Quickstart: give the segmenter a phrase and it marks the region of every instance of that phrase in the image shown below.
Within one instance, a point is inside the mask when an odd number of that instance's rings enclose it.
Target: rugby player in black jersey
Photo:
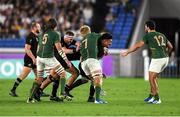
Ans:
[[[9,95],[13,96],[14,97],[18,97],[18,95],[16,93],[16,89],[19,85],[28,75],[31,71],[32,69],[36,77],[36,56],[37,56],[36,54],[38,42],[38,34],[40,33],[41,27],[39,23],[35,22],[34,21],[31,25],[31,30],[29,34],[27,35],[25,45],[25,51],[24,62],[24,66],[22,72],[18,78],[16,79],[12,88],[9,93]]]

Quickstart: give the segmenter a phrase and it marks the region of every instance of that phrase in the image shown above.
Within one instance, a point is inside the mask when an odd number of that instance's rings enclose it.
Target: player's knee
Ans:
[[[38,84],[41,84],[43,81],[43,77],[36,77],[35,80]]]
[[[18,77],[22,80],[23,80],[27,77],[29,73],[24,72]]]
[[[154,79],[158,77],[158,73],[153,72],[149,72],[149,77],[150,79]]]
[[[102,84],[102,75],[98,74],[98,75],[93,76],[94,81],[94,85],[97,86],[101,86]]]

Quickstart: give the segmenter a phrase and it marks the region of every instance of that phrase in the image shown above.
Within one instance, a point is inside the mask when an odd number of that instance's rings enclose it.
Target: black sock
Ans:
[[[15,82],[12,89],[11,90],[11,91],[15,91],[16,89],[22,81],[20,78],[17,78],[15,81]]]
[[[65,88],[65,92],[69,92],[71,87],[66,84]]]
[[[89,97],[89,98],[93,98],[95,91],[95,89],[93,85],[91,84],[90,88]]]
[[[60,80],[58,79],[59,80],[55,80],[53,83],[52,96],[54,97],[58,96],[57,95],[56,96],[59,85]]]
[[[75,88],[76,87],[77,87],[88,82],[87,80],[83,79],[79,79],[77,80],[70,86],[69,87],[69,91]]]

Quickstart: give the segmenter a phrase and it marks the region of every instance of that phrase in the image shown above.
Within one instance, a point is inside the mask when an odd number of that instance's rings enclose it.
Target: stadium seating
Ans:
[[[105,28],[113,34],[113,42],[111,48],[116,48],[123,49],[127,47],[129,39],[130,39],[132,31],[133,31],[133,27],[135,22],[135,18],[136,18],[134,14],[132,12],[128,12],[123,9],[122,5],[117,5],[119,6],[114,6],[112,9],[112,13],[116,15],[117,16],[114,22],[114,23],[111,21],[107,21],[105,25]],[[131,2],[135,8],[139,6],[140,0],[131,0]]]
[[[107,21],[105,24],[105,28],[113,34],[113,42],[111,48],[118,48],[120,49],[127,48],[128,42],[129,44],[129,38],[130,40],[131,36],[135,22],[136,16],[134,13],[125,11],[122,5],[121,4],[117,6],[113,6],[112,9],[111,7],[112,13],[116,15],[115,21]],[[6,47],[4,48],[12,48],[10,47],[17,48],[22,48],[24,47],[25,39],[23,38],[13,39],[7,38],[9,39],[0,39],[0,48]],[[140,0],[130,0],[133,5],[136,9],[139,6],[140,2]]]

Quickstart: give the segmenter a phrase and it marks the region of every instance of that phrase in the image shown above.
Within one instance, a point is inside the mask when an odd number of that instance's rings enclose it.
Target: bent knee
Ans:
[[[102,75],[98,74],[100,75],[97,75],[93,76],[94,81],[94,85],[97,86],[101,86],[103,81],[102,79]]]

